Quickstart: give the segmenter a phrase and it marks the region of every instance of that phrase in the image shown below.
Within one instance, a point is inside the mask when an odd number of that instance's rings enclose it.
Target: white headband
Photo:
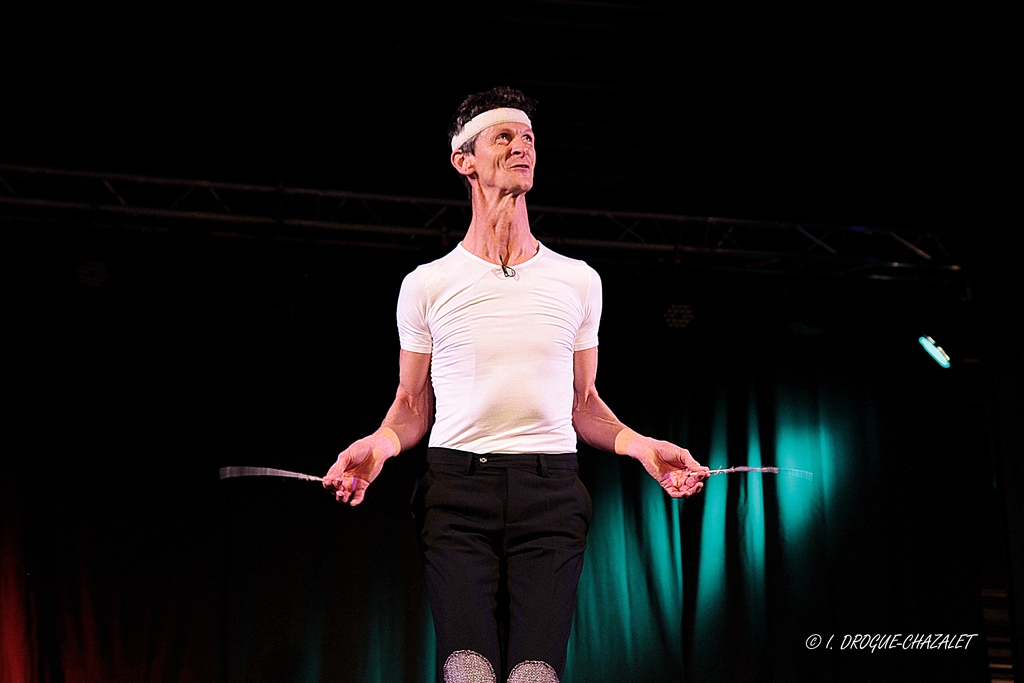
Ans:
[[[514,122],[532,126],[531,122],[526,113],[521,110],[513,108],[497,108],[481,113],[464,124],[461,130],[452,138],[451,147],[453,152],[484,129],[495,125]]]

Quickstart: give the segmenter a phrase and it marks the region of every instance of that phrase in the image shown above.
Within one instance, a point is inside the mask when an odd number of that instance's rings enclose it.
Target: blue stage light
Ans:
[[[944,368],[950,368],[950,357],[942,348],[938,346],[932,338],[927,336],[920,336],[918,341],[937,363]]]

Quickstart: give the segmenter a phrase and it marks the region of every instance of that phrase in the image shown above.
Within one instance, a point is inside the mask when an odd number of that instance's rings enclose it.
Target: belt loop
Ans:
[[[541,477],[548,477],[549,475],[548,466],[545,454],[538,454],[539,470]]]
[[[475,455],[472,453],[466,453],[466,459],[465,474],[468,475],[472,474],[474,469]]]

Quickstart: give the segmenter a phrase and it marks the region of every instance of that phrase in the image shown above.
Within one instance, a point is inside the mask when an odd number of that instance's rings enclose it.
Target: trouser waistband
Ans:
[[[527,454],[505,453],[481,454],[441,447],[430,447],[427,451],[427,462],[433,465],[449,465],[464,466],[466,474],[470,474],[475,470],[482,467],[491,468],[504,468],[539,472],[543,476],[549,476],[549,470],[578,470],[577,453],[545,454]]]

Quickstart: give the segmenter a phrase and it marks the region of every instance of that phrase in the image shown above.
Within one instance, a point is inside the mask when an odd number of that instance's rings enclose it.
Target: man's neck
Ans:
[[[472,198],[473,218],[462,244],[467,251],[485,260],[498,265],[515,266],[532,258],[539,251],[539,244],[530,231],[525,195],[495,194],[489,197],[474,183]]]

